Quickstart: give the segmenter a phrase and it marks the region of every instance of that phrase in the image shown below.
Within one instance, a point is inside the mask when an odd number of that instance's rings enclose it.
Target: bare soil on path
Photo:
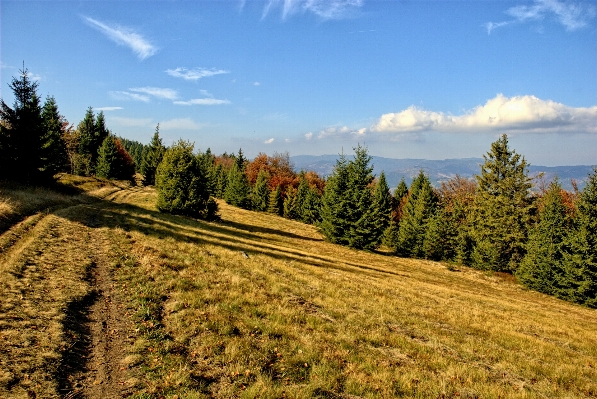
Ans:
[[[35,214],[0,235],[0,377],[0,397],[19,398],[52,397],[75,398],[119,398],[128,396],[132,391],[129,372],[122,362],[134,338],[127,310],[113,277],[111,248],[113,244],[98,221],[104,204],[96,203],[68,207],[49,214]]]

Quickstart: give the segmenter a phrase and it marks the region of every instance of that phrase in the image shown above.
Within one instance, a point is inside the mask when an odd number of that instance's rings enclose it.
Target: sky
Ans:
[[[358,144],[367,146],[370,154],[383,157],[438,159],[481,157],[501,134],[508,134],[510,146],[534,165],[597,165],[597,3],[592,1],[542,0],[491,1],[351,0],[109,1],[0,1],[0,82],[2,99],[10,106],[15,100],[8,85],[25,65],[41,96],[54,96],[62,115],[76,127],[90,106],[96,113],[103,110],[109,129],[116,135],[148,144],[158,124],[164,144],[171,145],[181,138],[195,143],[195,149],[230,153],[242,148],[247,157],[288,151],[290,155],[350,154]]]

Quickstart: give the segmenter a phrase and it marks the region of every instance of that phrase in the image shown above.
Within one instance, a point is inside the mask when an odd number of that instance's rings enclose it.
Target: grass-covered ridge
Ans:
[[[223,222],[212,223],[158,213],[154,207],[156,195],[152,188],[94,187],[95,199],[86,197],[83,203],[47,213],[3,254],[2,305],[28,300],[24,292],[37,287],[52,290],[55,274],[79,282],[63,294],[78,298],[88,293],[83,275],[93,262],[83,251],[96,248],[110,265],[122,307],[134,324],[134,335],[119,359],[112,359],[127,370],[123,385],[137,397],[198,398],[258,397],[263,398],[298,397],[354,398],[359,397],[467,397],[472,398],[597,397],[597,312],[524,289],[507,277],[444,264],[353,250],[325,242],[315,227],[262,213],[254,213],[219,203]],[[36,332],[35,321],[50,318],[55,323],[52,337],[60,341],[61,305],[41,316],[28,301],[20,325],[10,324],[6,309],[0,315],[4,319],[3,342],[16,340],[20,331]],[[2,355],[2,367],[9,371],[0,379],[0,397],[5,391],[26,397],[26,389],[36,389],[23,378],[49,378],[13,367],[19,359]],[[45,286],[34,278],[23,287],[24,277],[10,270],[20,264],[25,271],[42,258],[53,266],[52,273],[44,275]],[[60,357],[60,342],[42,341],[48,350],[39,364],[49,364]],[[51,254],[61,248],[68,251],[73,267]],[[37,233],[46,238],[44,245],[32,246]],[[1,236],[19,234],[16,225]],[[53,224],[64,230],[51,230],[44,225]],[[6,335],[6,326],[11,325],[13,336]]]

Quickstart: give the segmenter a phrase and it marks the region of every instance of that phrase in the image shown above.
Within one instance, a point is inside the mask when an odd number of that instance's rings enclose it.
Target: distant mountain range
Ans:
[[[480,173],[480,165],[484,163],[484,158],[471,158],[436,160],[414,159],[397,159],[372,156],[372,162],[374,169],[374,173],[377,177],[384,170],[389,187],[393,188],[397,186],[403,177],[408,185],[421,169],[428,175],[433,185],[439,187],[440,183],[458,175],[469,178]],[[577,181],[579,188],[583,186],[588,174],[592,171],[593,166],[586,165],[570,166],[554,166],[554,167],[531,165],[529,169],[529,176],[534,177],[543,172],[546,183],[550,181],[557,175],[565,189],[572,190],[572,180]],[[336,163],[338,155],[323,155],[319,156],[303,155],[289,157],[297,170],[312,170],[323,176],[330,175]]]

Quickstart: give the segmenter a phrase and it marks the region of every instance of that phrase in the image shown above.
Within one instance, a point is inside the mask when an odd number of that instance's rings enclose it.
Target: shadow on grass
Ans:
[[[342,261],[309,252],[309,242],[322,240],[305,237],[268,228],[229,221],[224,221],[216,223],[203,221],[181,216],[166,214],[141,208],[130,204],[119,204],[103,201],[103,205],[97,208],[98,217],[94,223],[87,225],[92,228],[105,227],[113,228],[118,227],[128,231],[137,231],[143,234],[161,239],[169,237],[177,241],[192,243],[200,245],[213,245],[228,249],[235,252],[246,252],[250,254],[260,254],[284,261],[295,261],[317,267],[353,272],[355,268],[372,276],[377,274],[410,277],[407,275],[348,261]],[[276,235],[297,240],[296,246],[303,248],[305,252],[289,248],[290,242],[277,240],[286,246],[269,244],[264,242],[264,238],[254,233],[265,232],[265,234]]]

